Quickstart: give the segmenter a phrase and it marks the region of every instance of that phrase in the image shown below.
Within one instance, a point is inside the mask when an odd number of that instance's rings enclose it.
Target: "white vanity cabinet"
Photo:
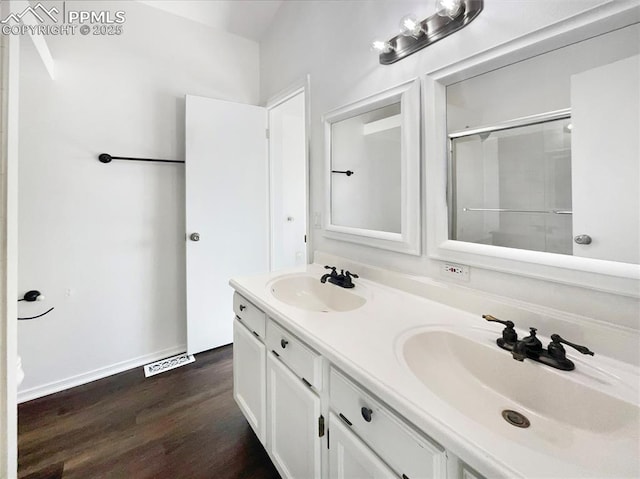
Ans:
[[[234,297],[234,311],[236,315],[233,327],[233,338],[234,342],[233,357],[233,366],[234,398],[252,428],[264,446],[266,439],[266,406],[265,402],[266,378],[266,348],[263,342],[266,318],[264,314],[254,306],[236,293]]]
[[[268,430],[267,447],[273,461],[283,478],[295,479],[300,478],[321,479],[321,434],[324,435],[322,420],[320,398],[298,377],[290,371],[280,359],[271,352],[267,356],[267,409]]]
[[[322,387],[322,357],[273,321],[240,294],[234,293],[234,357],[233,362],[234,398],[252,428],[260,440],[284,479],[320,479],[322,475],[321,461],[322,453],[322,438],[326,434],[319,393]]]
[[[446,451],[436,442],[414,428],[377,398],[332,365],[318,353],[239,294],[234,294],[234,397],[247,420],[264,446],[283,479],[483,479],[452,454],[448,460]]]
[[[347,425],[354,435],[358,437],[372,449],[395,473],[392,477],[400,477],[404,479],[424,479],[428,478],[447,479],[447,457],[444,449],[436,443],[419,434],[407,425],[394,413],[338,371],[332,368],[330,375],[330,409]],[[330,467],[339,467],[340,461],[344,461],[339,455],[330,453],[330,460],[339,461]],[[362,456],[362,452],[353,447],[353,457]],[[330,436],[330,450],[333,446],[333,437]],[[330,429],[333,434],[334,421]],[[375,474],[367,477],[377,477]]]
[[[283,477],[294,479],[300,478],[321,479],[321,439],[325,433],[324,417],[321,412],[321,400],[318,393],[322,384],[322,357],[272,320],[270,318],[267,325],[267,416],[268,426],[267,447],[276,466]]]
[[[329,478],[334,479],[387,479],[397,477],[395,473],[354,434],[344,422],[333,413],[330,413],[329,418],[330,441],[329,456]]]

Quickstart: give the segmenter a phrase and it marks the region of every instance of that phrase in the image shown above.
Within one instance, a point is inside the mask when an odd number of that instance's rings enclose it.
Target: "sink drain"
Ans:
[[[525,416],[520,413],[516,411],[510,410],[503,410],[502,413],[503,418],[510,424],[517,427],[523,428],[527,428],[530,426],[530,422]]]

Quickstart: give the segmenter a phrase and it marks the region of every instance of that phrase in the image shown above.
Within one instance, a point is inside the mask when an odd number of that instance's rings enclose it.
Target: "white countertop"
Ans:
[[[468,417],[436,395],[404,366],[397,343],[410,331],[438,325],[496,330],[493,340],[501,335],[502,326],[487,324],[480,316],[362,278],[355,280],[356,286],[352,291],[367,298],[367,302],[356,310],[345,312],[310,312],[282,303],[271,294],[269,282],[288,274],[306,274],[319,279],[326,272],[320,265],[308,265],[293,270],[232,279],[230,283],[232,287],[358,382],[415,426],[488,478],[499,477],[555,478],[620,477],[627,473],[615,472],[618,464],[629,464],[636,478],[640,473],[637,451],[634,457],[616,457],[616,447],[607,448],[604,440],[602,449],[583,451],[576,457],[575,451],[570,451],[572,431],[567,429],[567,437],[545,449],[537,437],[537,447],[531,447],[535,424],[529,429],[515,428],[498,417],[504,404],[496,405],[496,425],[489,427]],[[634,404],[638,402],[638,372],[625,367],[615,371],[625,384],[615,395]],[[552,370],[554,374],[572,375],[571,380],[589,380],[580,376],[581,359],[570,354],[577,366],[576,371],[568,372]],[[602,356],[587,359],[609,371],[618,363]],[[548,367],[525,359],[522,365],[523,376],[531,368]],[[504,351],[505,361],[513,361],[508,352]],[[567,401],[580,401],[580,398],[566,398]],[[608,476],[608,464],[613,474]]]

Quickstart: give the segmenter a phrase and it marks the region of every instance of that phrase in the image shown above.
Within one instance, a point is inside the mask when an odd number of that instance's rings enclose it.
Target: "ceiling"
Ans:
[[[267,29],[284,0],[138,0],[142,3],[203,24],[259,42]]]

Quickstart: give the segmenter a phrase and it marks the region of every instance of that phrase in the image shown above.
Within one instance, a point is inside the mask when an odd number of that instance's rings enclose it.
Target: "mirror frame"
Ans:
[[[430,72],[423,76],[423,110],[425,114],[425,155],[427,175],[426,179],[427,235],[428,254],[432,259],[460,263],[472,266],[632,297],[640,297],[640,265],[551,253],[464,242],[449,239],[449,229],[447,187],[449,160],[448,136],[446,120],[447,109],[446,90],[448,85],[605,33],[640,22],[640,4],[636,1],[606,2],[596,7],[443,68]]]
[[[420,133],[421,129],[420,104],[420,79],[415,79],[331,111],[323,116],[325,139],[325,218],[324,237],[414,255],[421,255],[421,212],[420,189]],[[401,140],[402,149],[401,160],[401,233],[396,233],[332,224],[331,205],[332,180],[331,176],[332,162],[332,124],[397,102],[401,102],[401,119],[402,123]]]

